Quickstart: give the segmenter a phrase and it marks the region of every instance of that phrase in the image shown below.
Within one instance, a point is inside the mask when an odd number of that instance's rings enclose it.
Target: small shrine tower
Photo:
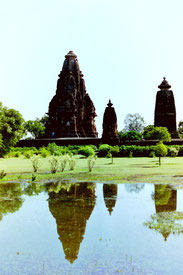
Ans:
[[[170,133],[172,138],[178,138],[178,136],[176,124],[176,111],[174,98],[173,91],[169,89],[171,88],[171,87],[165,77],[164,76],[162,83],[157,87],[160,89],[157,93],[156,98],[155,110],[154,117],[154,125],[160,127],[167,127],[167,128]]]
[[[117,144],[119,141],[119,139],[117,131],[117,118],[115,110],[112,103],[111,104],[111,100],[108,101],[110,102],[106,105],[109,107],[106,107],[103,118],[103,127],[102,142],[104,142],[110,144]]]

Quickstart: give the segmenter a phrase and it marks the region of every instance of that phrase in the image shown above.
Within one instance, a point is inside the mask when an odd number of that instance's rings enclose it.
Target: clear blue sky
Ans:
[[[177,114],[177,121],[183,119],[183,17],[183,0],[177,0],[112,0],[26,0],[0,0],[0,33],[1,37],[0,50],[0,99],[6,107],[18,109],[22,114],[25,120],[39,118],[47,112],[49,102],[55,93],[58,76],[63,64],[65,54],[71,49],[77,54],[80,67],[84,75],[87,91],[95,104],[97,115],[96,121],[97,129],[101,135],[102,127],[103,113],[110,98],[113,102],[118,118],[118,130],[122,130],[125,114],[139,112],[148,124],[153,124],[154,115],[155,95],[162,80],[165,75],[174,92]]]

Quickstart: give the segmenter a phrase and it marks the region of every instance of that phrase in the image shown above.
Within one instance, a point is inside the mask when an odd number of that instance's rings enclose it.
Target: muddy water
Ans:
[[[48,183],[44,185],[36,184],[25,184],[19,183],[0,185],[0,274],[182,274],[183,265],[183,191],[174,189],[167,185],[139,184],[110,184],[81,183],[75,184],[59,182],[57,183]]]

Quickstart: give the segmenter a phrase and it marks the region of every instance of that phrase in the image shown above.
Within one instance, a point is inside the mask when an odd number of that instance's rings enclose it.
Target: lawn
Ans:
[[[161,183],[183,184],[183,157],[172,158],[168,157],[162,159],[162,165],[158,167],[158,158],[114,158],[114,163],[111,165],[111,159],[105,158],[98,158],[91,173],[88,170],[88,160],[79,156],[75,156],[76,162],[76,167],[74,171],[70,171],[68,165],[63,173],[58,171],[56,174],[51,174],[49,159],[52,157],[41,158],[41,166],[38,171],[36,180],[43,180],[55,178],[62,179],[82,180],[89,181],[112,182],[124,183],[125,182],[137,183],[138,182]],[[25,179],[32,179],[32,175],[33,171],[31,159],[26,159],[22,157],[18,158],[10,158],[0,159],[0,170],[4,170],[8,174],[0,181],[7,181]]]

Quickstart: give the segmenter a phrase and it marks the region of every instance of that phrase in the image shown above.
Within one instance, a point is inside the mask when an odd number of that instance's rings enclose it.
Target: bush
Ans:
[[[37,172],[41,165],[41,162],[39,158],[38,157],[34,157],[32,160],[33,170],[35,173]]]
[[[99,157],[105,157],[109,154],[107,153],[110,153],[110,151],[112,147],[113,146],[111,146],[107,144],[102,144],[100,145],[98,151],[99,149],[99,155],[98,153]]]
[[[70,170],[74,170],[74,169],[76,165],[76,160],[72,157],[70,157],[69,160],[69,164]]]
[[[89,172],[91,172],[95,164],[97,158],[96,155],[94,156],[89,156],[88,159],[88,166]]]
[[[133,152],[131,150],[129,153],[129,158],[132,158],[133,156]]]
[[[53,174],[57,172],[59,164],[59,161],[57,157],[53,157],[53,158],[49,160],[51,168],[51,173]]]
[[[94,155],[95,155],[95,153],[94,149],[90,146],[81,146],[78,151],[78,154],[85,155],[83,156],[88,157]]]
[[[154,158],[156,156],[154,151],[152,151],[149,153],[149,157]]]
[[[60,171],[63,172],[65,170],[67,162],[68,162],[68,155],[63,156],[65,157],[60,158]]]
[[[28,159],[29,159],[33,156],[34,152],[31,150],[27,151],[26,151],[22,154]]]
[[[56,143],[49,143],[47,147],[47,150],[51,153],[49,154],[54,155],[54,152],[59,151],[59,146],[56,145]]]
[[[141,140],[142,138],[142,134],[136,131],[129,131],[124,133],[120,136],[120,140],[124,141],[129,140]]]
[[[45,150],[47,149],[42,147],[40,150],[41,157],[45,158],[49,156],[50,154],[51,153],[47,150]]]
[[[172,157],[176,157],[177,156],[179,152],[178,148],[173,147],[169,147],[168,150],[168,155]]]

